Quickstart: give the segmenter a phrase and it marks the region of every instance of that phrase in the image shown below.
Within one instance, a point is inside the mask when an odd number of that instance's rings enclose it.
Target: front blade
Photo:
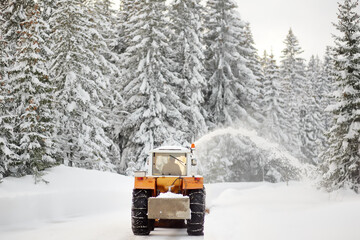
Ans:
[[[148,201],[148,219],[190,219],[191,217],[190,206],[190,201],[188,197],[183,197],[185,198],[149,198]]]

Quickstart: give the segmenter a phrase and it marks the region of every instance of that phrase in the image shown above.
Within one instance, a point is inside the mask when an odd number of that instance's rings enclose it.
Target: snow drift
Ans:
[[[92,215],[100,213],[116,211],[124,205],[130,207],[130,203],[128,199],[123,197],[124,194],[130,194],[132,190],[132,178],[112,173],[59,166],[52,169],[47,170],[44,177],[49,183],[34,184],[33,176],[27,176],[19,179],[10,177],[4,179],[2,184],[0,184],[0,226],[6,225],[19,227],[32,225],[40,222],[65,219],[79,217],[85,215]]]

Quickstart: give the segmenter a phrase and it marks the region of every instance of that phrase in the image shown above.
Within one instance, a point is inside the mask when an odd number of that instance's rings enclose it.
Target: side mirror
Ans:
[[[197,165],[197,161],[194,157],[192,160],[191,158],[191,164],[192,166],[196,166]]]

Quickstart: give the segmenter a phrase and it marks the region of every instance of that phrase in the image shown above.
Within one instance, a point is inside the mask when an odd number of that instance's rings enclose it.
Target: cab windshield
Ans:
[[[153,175],[167,175],[178,176],[182,176],[186,175],[186,153],[153,153]]]

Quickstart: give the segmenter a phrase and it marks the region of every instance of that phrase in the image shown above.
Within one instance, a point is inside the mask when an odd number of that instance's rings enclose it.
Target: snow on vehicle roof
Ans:
[[[157,148],[156,148],[150,151],[150,153],[155,152],[182,152],[189,153],[191,149],[180,146],[162,146]]]

